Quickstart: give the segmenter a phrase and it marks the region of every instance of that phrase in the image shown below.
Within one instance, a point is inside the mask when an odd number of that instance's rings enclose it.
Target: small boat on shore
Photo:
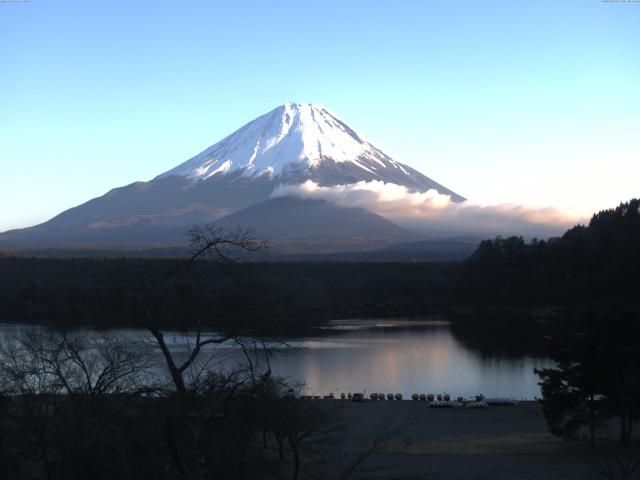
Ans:
[[[435,394],[413,393],[410,400],[428,402],[429,406],[435,408],[457,408],[484,409],[490,406],[515,406],[519,404],[518,400],[514,398],[499,397],[485,398],[483,394],[478,394],[464,397],[462,396],[452,397],[446,393],[434,395]],[[367,398],[365,393],[350,393],[340,393],[340,399],[358,402],[362,402],[368,399],[373,400],[402,401],[404,398],[402,393],[391,393],[371,392]],[[288,398],[304,400],[335,400],[338,396],[332,392],[327,395],[322,396],[316,395],[296,395],[295,390],[289,387],[282,395],[282,398]]]
[[[436,400],[437,401],[430,402],[429,406],[432,408],[441,408],[445,409],[452,408],[462,408],[464,407],[464,403],[455,401],[443,401],[445,400],[440,401]]]
[[[482,400],[480,401],[475,401],[465,402],[464,404],[464,408],[473,409],[485,409],[489,407],[489,405],[486,401]]]
[[[515,406],[519,404],[518,400],[510,398],[488,398],[485,400],[488,405],[495,406]]]

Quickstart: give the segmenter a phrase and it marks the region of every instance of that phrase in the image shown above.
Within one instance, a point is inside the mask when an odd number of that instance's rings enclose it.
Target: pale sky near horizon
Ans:
[[[577,208],[588,212],[610,207],[640,194],[640,2],[589,0],[548,1],[325,1],[319,2],[259,1],[179,2],[114,0],[99,2],[29,0],[25,2],[0,2],[0,231],[34,224],[119,186],[150,179],[180,163],[262,114],[288,101],[322,103],[396,160],[406,163],[471,200],[482,204],[519,203]]]

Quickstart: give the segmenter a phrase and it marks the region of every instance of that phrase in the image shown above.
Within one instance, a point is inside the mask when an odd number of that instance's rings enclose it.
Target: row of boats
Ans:
[[[482,394],[471,397],[459,397],[453,398],[448,394],[419,394],[415,393],[410,397],[414,401],[419,401],[428,402],[429,406],[433,408],[487,408],[490,406],[514,406],[518,404],[518,400],[511,398],[485,398]],[[388,394],[374,392],[369,395],[369,400],[376,401],[386,400],[389,401],[402,401],[404,396],[400,393],[386,393]],[[340,399],[356,402],[362,402],[366,400],[364,393],[340,393]],[[312,396],[302,395],[299,399],[308,400],[333,400],[336,398],[332,392],[328,395],[324,396]],[[289,390],[285,397],[295,398],[295,394],[293,390]]]

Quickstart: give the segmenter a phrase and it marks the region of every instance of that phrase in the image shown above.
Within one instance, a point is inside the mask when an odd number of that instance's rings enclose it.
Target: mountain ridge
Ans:
[[[289,102],[257,118],[188,160],[146,182],[136,182],[112,189],[104,195],[62,212],[46,222],[32,227],[0,233],[0,245],[13,244],[56,246],[69,244],[123,242],[129,237],[132,243],[156,245],[176,242],[176,228],[218,221],[257,204],[278,205],[276,201],[269,203],[275,189],[282,184],[301,184],[309,180],[323,186],[351,184],[363,181],[380,181],[402,185],[414,191],[436,190],[451,197],[455,201],[464,201],[462,197],[414,169],[389,157],[324,107],[311,104],[296,104]],[[350,210],[335,208],[336,224],[346,225],[345,219]],[[325,221],[323,229],[330,234],[331,226]],[[354,229],[352,237],[362,236],[363,232]],[[275,215],[269,215],[274,225],[279,221]],[[345,229],[342,236],[349,236]]]

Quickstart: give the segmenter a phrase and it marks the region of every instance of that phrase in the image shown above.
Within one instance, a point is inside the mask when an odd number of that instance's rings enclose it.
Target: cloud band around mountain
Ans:
[[[353,184],[329,186],[321,186],[311,180],[299,185],[280,185],[274,190],[272,197],[287,196],[328,201],[340,206],[365,208],[395,222],[404,227],[426,232],[473,235],[519,235],[544,237],[562,234],[568,228],[576,224],[585,222],[588,218],[586,214],[577,210],[507,203],[495,205],[483,205],[469,201],[457,203],[451,200],[451,196],[441,194],[434,190],[423,192],[413,192],[404,186],[380,181],[360,182]]]

